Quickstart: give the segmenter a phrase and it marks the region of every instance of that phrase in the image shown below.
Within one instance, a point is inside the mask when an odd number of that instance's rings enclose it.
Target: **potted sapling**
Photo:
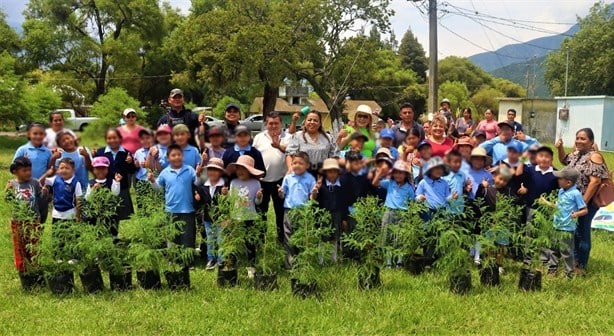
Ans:
[[[173,221],[169,219],[169,223],[163,231],[166,236],[167,244],[164,250],[165,261],[164,265],[164,275],[168,285],[169,289],[173,290],[190,289],[190,279],[189,266],[192,262],[194,257],[194,248],[187,248],[176,242],[176,238],[182,235],[181,229],[184,225],[184,223],[180,221]]]
[[[47,283],[52,293],[56,295],[62,295],[72,293],[74,289],[74,273],[77,269],[76,252],[75,243],[77,239],[77,231],[73,228],[78,225],[83,225],[72,221],[55,222],[51,234],[42,235],[40,240],[36,247],[37,251],[36,256],[36,263],[44,270]]]
[[[75,244],[75,250],[77,258],[77,268],[82,285],[85,293],[95,293],[104,290],[104,285],[101,270],[99,266],[99,262],[104,256],[106,252],[113,248],[113,240],[106,228],[96,225],[89,225],[83,224],[76,227],[77,237]]]
[[[424,222],[420,216],[426,209],[425,203],[413,202],[409,204],[408,209],[400,213],[399,224],[389,227],[389,232],[394,237],[393,258],[401,260],[404,267],[410,274],[418,275],[425,271],[426,266],[432,265],[432,258],[419,254],[418,251],[425,236]]]
[[[249,239],[263,239],[257,243],[261,243],[257,252],[256,267],[256,271],[254,279],[254,287],[258,290],[274,290],[278,288],[277,276],[282,270],[284,262],[285,252],[277,240],[275,230],[269,230],[266,220],[258,220],[256,225],[253,227],[256,232],[248,235]]]
[[[358,200],[354,207],[354,212],[350,215],[356,220],[356,225],[350,234],[343,237],[343,242],[347,246],[360,252],[360,259],[358,265],[358,286],[362,289],[369,289],[381,286],[380,269],[385,266],[386,258],[392,259],[393,251],[386,246],[387,237],[392,232],[386,232],[382,230],[383,207],[380,206],[379,201],[376,197],[369,196]]]
[[[305,205],[291,210],[289,214],[290,221],[293,225],[294,231],[291,236],[288,243],[296,253],[292,258],[291,281],[291,287],[294,295],[304,298],[311,296],[318,296],[318,279],[320,264],[323,256],[332,254],[332,245],[323,241],[333,230],[329,227],[320,223],[330,223],[330,213],[327,211],[316,206],[312,200]]]
[[[106,251],[101,259],[101,268],[109,273],[109,281],[111,290],[121,291],[131,289],[132,287],[132,270],[129,263],[128,252],[128,244],[125,240],[114,241],[112,246]]]

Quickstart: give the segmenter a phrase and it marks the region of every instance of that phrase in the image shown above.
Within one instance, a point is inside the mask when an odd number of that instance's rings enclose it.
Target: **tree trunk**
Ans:
[[[102,59],[100,71],[95,81],[96,88],[94,94],[94,101],[101,95],[103,95],[106,91],[106,77],[109,66],[109,65],[106,60],[106,55],[102,54]]]
[[[266,82],[264,87],[263,104],[263,117],[266,117],[271,112],[275,110],[276,101],[278,97],[279,93],[279,88],[275,86],[271,86],[269,82]]]
[[[332,127],[332,134],[334,139],[341,129],[343,125],[343,121],[342,116],[344,99],[338,99],[334,102],[329,94],[318,82],[314,80],[309,80],[312,78],[306,78],[310,83],[318,95],[324,102],[329,109],[329,115],[331,119]]]

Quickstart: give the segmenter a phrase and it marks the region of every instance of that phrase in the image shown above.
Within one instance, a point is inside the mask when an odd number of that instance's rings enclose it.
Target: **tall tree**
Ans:
[[[34,67],[51,68],[74,72],[81,79],[94,80],[95,88],[93,94],[94,98],[104,93],[109,84],[108,77],[116,72],[115,68],[128,58],[136,61],[135,68],[139,63],[138,50],[144,45],[144,41],[161,39],[161,28],[162,16],[157,0],[58,0],[54,1],[38,0],[31,0],[25,12],[23,45],[25,50],[25,59]]]
[[[409,28],[402,37],[398,50],[398,55],[400,56],[403,67],[411,69],[417,74],[422,81],[426,80],[426,72],[428,68],[428,63],[424,48],[419,42],[411,30]]]
[[[439,82],[442,83],[446,81],[456,81],[465,83],[471,95],[473,95],[483,87],[493,87],[493,77],[466,58],[454,56],[450,56],[438,62],[439,64]]]
[[[614,95],[614,6],[601,2],[597,2],[586,17],[578,19],[580,29],[574,36],[565,40],[559,50],[549,54],[546,61],[545,81],[553,95],[563,95],[565,91],[565,73],[567,61],[567,49],[569,53],[568,95]]]
[[[13,28],[8,25],[6,21],[6,15],[0,7],[0,50],[8,51],[11,55],[15,56],[21,49],[21,45],[20,40],[18,35]]]

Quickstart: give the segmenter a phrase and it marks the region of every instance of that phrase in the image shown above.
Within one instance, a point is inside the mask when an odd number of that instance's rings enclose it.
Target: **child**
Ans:
[[[390,171],[393,166],[393,160],[389,149],[384,147],[377,150],[375,157],[375,167],[371,170],[367,176],[369,180],[372,180],[376,173],[378,169],[383,169],[386,171]],[[387,194],[387,190],[380,185],[380,186],[374,188],[374,192],[383,206],[385,202]],[[382,178],[386,178],[383,175]]]
[[[56,141],[61,150],[58,150],[52,154],[51,162],[53,162],[56,169],[58,168],[60,159],[66,158],[70,158],[74,164],[75,174],[76,177],[82,187],[87,186],[89,179],[88,171],[91,169],[91,157],[88,151],[85,147],[79,147],[76,138],[72,132],[60,131],[57,135]]]
[[[410,164],[412,168],[413,181],[418,181],[421,176],[421,167],[420,155],[416,152],[418,148],[421,143],[421,135],[419,130],[415,128],[410,128],[406,136],[404,143],[398,149],[399,153],[399,157]],[[423,142],[422,145],[426,145],[430,146],[429,142]],[[426,154],[428,158],[430,158],[429,154]]]
[[[451,172],[443,178],[447,182],[451,192],[455,192],[459,195],[469,194],[472,189],[472,181],[468,174],[462,170],[462,164],[463,160],[462,155],[459,150],[453,149],[446,154],[446,160]],[[465,198],[460,197],[450,204],[450,212],[454,215],[459,215],[464,213],[464,204]]]
[[[52,158],[52,151],[43,145],[43,140],[45,136],[45,130],[44,126],[38,123],[30,123],[27,132],[29,142],[18,148],[14,156],[13,161],[19,157],[25,157],[29,159],[31,163],[32,176],[40,182],[53,173],[51,156]],[[39,208],[40,220],[41,224],[46,222],[48,215],[48,199],[44,197],[37,200],[37,205]]]
[[[541,258],[549,267],[548,274],[556,274],[560,257],[565,260],[566,276],[569,278],[574,275],[574,235],[579,217],[584,216],[588,214],[588,210],[581,193],[576,186],[580,173],[577,169],[567,167],[563,170],[554,172],[554,176],[558,178],[558,183],[560,188],[556,205],[552,205],[542,196],[541,201],[556,207],[558,211],[554,214],[554,228],[558,231],[563,231],[564,235],[558,243],[562,243],[565,247],[555,247],[545,250],[542,254]]]
[[[484,131],[480,130],[477,130],[473,132],[471,139],[472,142],[474,147],[478,147],[478,146],[486,141],[486,134]]]
[[[110,163],[108,168],[107,179],[111,180],[115,179],[117,174],[121,175],[120,184],[120,191],[119,196],[121,200],[120,206],[117,211],[118,215],[118,220],[117,227],[111,227],[111,233],[114,238],[118,237],[119,221],[127,219],[134,213],[132,199],[130,195],[130,180],[129,176],[137,172],[137,167],[135,164],[132,154],[121,146],[122,137],[119,131],[113,127],[107,130],[105,135],[107,146],[96,150],[95,157],[106,157]]]
[[[66,157],[59,160],[58,167],[55,175],[45,179],[45,186],[52,186],[53,194],[53,199],[52,222],[54,225],[59,224],[59,225],[74,221],[79,222],[81,217],[80,209],[81,205],[80,199],[83,195],[81,183],[76,177],[75,172],[75,162],[70,158]]]
[[[334,242],[334,246],[332,258],[333,262],[337,262],[337,257],[340,250],[341,228],[342,222],[347,221],[347,206],[344,202],[344,197],[345,189],[340,180],[341,169],[337,160],[333,158],[329,158],[323,162],[323,166],[320,171],[321,178],[317,181],[316,186],[312,191],[311,195],[311,199],[317,201],[319,207],[327,210],[331,215],[333,234],[326,240]]]
[[[179,124],[173,127],[172,134],[174,143],[180,147],[183,151],[183,156],[184,164],[188,165],[195,169],[202,161],[202,159],[198,149],[195,147],[189,144],[190,139],[191,135],[190,131],[185,124]]]
[[[22,287],[25,291],[31,289],[34,283],[40,285],[44,284],[44,280],[41,272],[35,272],[29,267],[32,263],[34,256],[34,246],[38,241],[38,234],[40,219],[40,209],[37,203],[43,196],[41,185],[38,180],[32,178],[32,162],[27,157],[21,156],[14,159],[10,167],[10,172],[14,175],[14,179],[8,181],[7,186],[6,201],[9,203],[15,202],[15,210],[11,222],[11,227],[13,242],[14,259],[15,265],[18,271]],[[25,208],[18,206],[21,204],[25,205]],[[25,209],[27,213],[23,213]]]
[[[391,243],[388,238],[388,227],[392,225],[398,225],[400,211],[408,209],[408,203],[414,200],[414,191],[413,187],[409,182],[411,178],[411,173],[405,162],[401,161],[396,161],[392,169],[392,179],[387,178],[382,180],[382,178],[388,174],[387,168],[380,167],[375,176],[372,183],[375,187],[381,186],[387,190],[386,200],[384,204],[386,208],[382,221],[383,240],[381,244],[382,249]],[[392,255],[387,252],[386,261],[386,267],[392,267]],[[401,266],[402,260],[396,260],[397,268]]]
[[[396,161],[399,157],[399,153],[398,149],[394,147],[395,134],[393,130],[389,128],[383,128],[379,134],[379,145],[377,149],[381,148],[385,148],[389,149],[393,159]]]
[[[298,152],[292,156],[292,172],[284,177],[282,184],[278,191],[280,199],[284,199],[284,246],[286,250],[286,266],[291,268],[293,258],[297,252],[289,243],[290,238],[293,230],[289,215],[290,210],[303,206],[309,201],[310,195],[314,190],[316,186],[315,178],[306,170],[310,167],[309,156],[303,152]]]
[[[202,205],[202,220],[204,228],[202,232],[202,237],[205,243],[201,243],[201,255],[207,257],[207,261],[206,270],[213,270],[217,264],[222,263],[222,256],[215,248],[221,244],[221,233],[219,227],[214,229],[210,212],[213,205],[217,203],[217,197],[221,194],[227,193],[223,177],[225,173],[223,162],[220,158],[210,158],[206,168],[208,177],[204,185],[197,187],[195,197],[196,201],[199,201]]]
[[[174,242],[188,248],[194,248],[196,229],[195,224],[194,193],[192,188],[197,179],[196,172],[192,167],[184,163],[183,154],[183,150],[179,145],[175,144],[168,147],[167,152],[167,158],[169,163],[169,167],[165,168],[156,179],[152,173],[148,173],[148,179],[156,189],[163,189],[165,201],[165,211],[169,213],[173,223],[183,223],[179,231],[183,232],[175,237]]]
[[[208,137],[210,145],[206,147],[204,151],[209,159],[214,158],[218,158],[222,160],[225,149],[222,145],[224,141],[224,132],[218,127],[212,127],[208,133]]]
[[[469,196],[470,199],[474,199],[478,187],[485,179],[489,185],[493,183],[492,175],[489,171],[484,168],[489,167],[492,161],[488,155],[487,156],[486,150],[480,147],[476,147],[471,151],[470,162],[470,169],[468,170],[468,174],[472,181],[472,190]]]
[[[230,182],[230,191],[237,194],[241,203],[236,205],[240,210],[240,217],[234,219],[241,220],[248,230],[253,227],[259,216],[255,206],[260,204],[262,200],[263,194],[260,183],[258,179],[264,177],[264,171],[255,168],[255,162],[254,158],[248,155],[240,155],[235,162],[231,163],[227,166],[227,174],[237,176]],[[255,274],[255,270],[254,266],[256,261],[257,244],[253,241],[258,241],[260,237],[256,237],[252,242],[245,243],[248,254],[248,259],[249,265],[247,269],[249,278],[253,278]],[[244,140],[244,131],[241,136],[237,134],[235,148],[241,144]],[[224,154],[228,153],[233,151],[231,150]],[[259,234],[261,237],[264,233]]]
[[[258,150],[250,145],[251,138],[251,134],[245,125],[238,125],[235,129],[235,144],[225,151],[222,157],[225,167],[229,167],[229,165],[237,161],[240,156],[246,155],[251,157],[254,161],[254,168],[263,173],[264,177],[266,173],[266,169],[262,155]],[[234,179],[234,175],[230,175],[230,180]]]
[[[351,151],[356,151],[360,152],[363,148],[365,143],[369,140],[366,136],[359,132],[354,132],[349,136],[348,149],[340,151],[340,158],[343,159],[345,158],[345,154]],[[342,160],[340,164],[345,166],[345,161]]]
[[[512,172],[515,172],[516,168],[521,164],[520,159],[523,153],[522,143],[515,141],[513,141],[508,144],[507,149],[507,156],[505,159],[501,160],[495,164],[497,166],[503,164],[512,170]]]
[[[155,134],[156,138],[157,144],[151,148],[151,157],[155,160],[153,160],[147,164],[153,170],[159,172],[164,168],[168,167],[167,154],[166,156],[167,149],[172,143],[172,135],[171,137],[172,130],[170,126],[165,124],[159,126]]]
[[[532,167],[528,167],[525,165],[520,165],[516,172],[516,175],[526,175],[526,186],[528,186],[528,192],[526,198],[526,203],[528,207],[534,209],[535,207],[535,202],[542,194],[549,194],[558,188],[557,178],[554,174],[554,168],[552,167],[553,155],[553,150],[546,146],[542,146],[536,150],[536,161],[537,165]],[[530,221],[531,214],[529,209],[528,218]]]
[[[107,157],[101,156],[95,158],[92,162],[94,179],[89,181],[85,195],[85,200],[88,201],[93,193],[102,188],[110,190],[112,195],[119,196],[120,192],[120,181],[122,180],[122,176],[118,173],[116,173],[114,179],[108,179],[108,170],[110,163]],[[119,221],[117,215],[115,215],[109,218],[103,218],[97,217],[83,219],[92,224],[96,224],[97,219],[104,221],[103,225],[108,226],[111,234],[117,231]]]
[[[462,136],[455,145],[454,149],[460,152],[462,158],[461,165],[461,170],[468,174],[470,167],[470,162],[471,152],[474,147],[471,140],[469,136]]]

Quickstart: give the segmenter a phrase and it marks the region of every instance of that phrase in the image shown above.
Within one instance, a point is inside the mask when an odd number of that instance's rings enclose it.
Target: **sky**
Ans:
[[[493,51],[503,46],[567,31],[576,21],[576,16],[585,16],[595,0],[449,0],[445,1],[439,0],[438,54],[440,58],[454,55],[465,57],[487,51]],[[399,41],[407,29],[410,27],[428,53],[428,27],[427,0],[415,2],[404,0],[392,0],[392,7],[395,11],[395,15],[391,20],[392,27]],[[27,0],[0,0],[0,5],[7,14],[8,24],[18,27],[23,19],[21,13],[25,8]],[[191,1],[187,0],[167,0],[174,7],[180,8],[183,13],[188,13]]]

